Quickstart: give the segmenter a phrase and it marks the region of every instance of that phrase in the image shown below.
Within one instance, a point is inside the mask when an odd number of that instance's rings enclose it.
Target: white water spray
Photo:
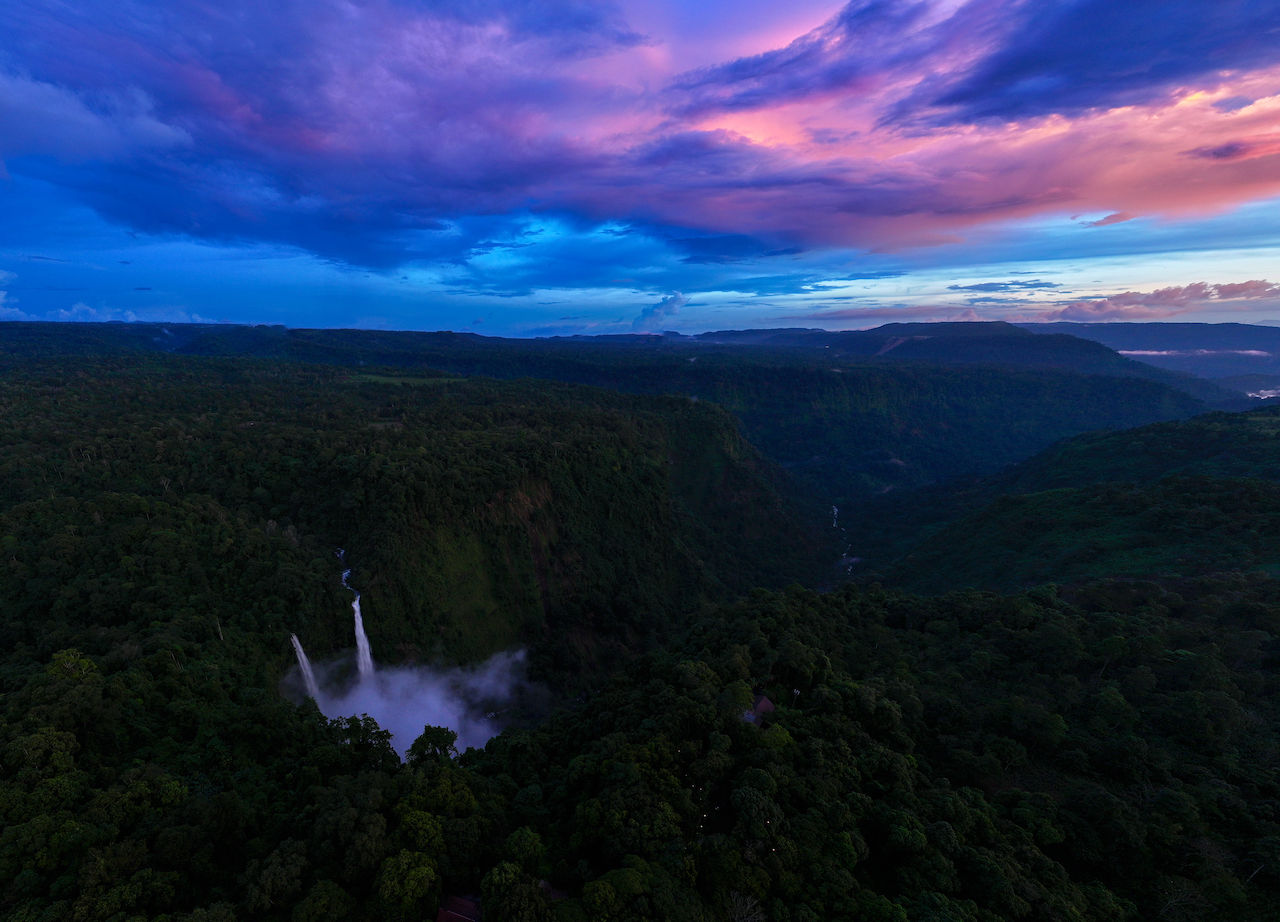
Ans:
[[[300,671],[302,675],[307,694],[314,699],[318,699],[320,693],[312,667],[296,634],[292,634],[291,638],[297,659]]]

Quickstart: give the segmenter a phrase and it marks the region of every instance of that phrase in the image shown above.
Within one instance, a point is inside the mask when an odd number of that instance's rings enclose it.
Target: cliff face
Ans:
[[[574,408],[557,423],[526,410],[513,414],[506,431],[490,432],[467,461],[432,466],[430,473],[365,486],[366,500],[351,543],[355,578],[366,589],[373,639],[402,645],[404,657],[436,656],[471,661],[521,641],[533,643],[559,668],[572,671],[583,663],[600,665],[626,649],[642,648],[703,602],[726,598],[755,586],[820,581],[835,553],[817,518],[786,493],[786,475],[741,438],[731,417],[718,407],[681,398],[613,398],[585,389],[558,389]],[[504,471],[476,478],[487,484],[478,501],[441,513],[433,499],[472,471],[500,462]],[[423,430],[407,424],[405,439]],[[606,402],[587,408],[582,398]]]

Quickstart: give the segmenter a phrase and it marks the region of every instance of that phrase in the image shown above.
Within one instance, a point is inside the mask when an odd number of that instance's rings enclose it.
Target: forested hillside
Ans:
[[[962,586],[1013,589],[1043,582],[1115,577],[1187,576],[1229,571],[1280,570],[1280,410],[1269,408],[1237,414],[1213,413],[1182,422],[1160,423],[1123,432],[1088,434],[1069,439],[995,477],[937,493],[926,506],[921,497],[899,506],[904,518],[876,561],[886,578],[896,584],[934,591]],[[890,511],[887,503],[859,510],[871,536],[885,537],[872,523]]]
[[[821,575],[831,559],[816,519],[777,490],[782,474],[739,437],[730,416],[715,406],[682,398],[635,397],[580,387],[435,377],[391,379],[317,367],[151,357],[41,365],[10,371],[0,385],[0,498],[7,555],[5,644],[30,644],[39,660],[69,641],[101,655],[149,621],[144,613],[174,605],[200,610],[241,603],[190,602],[178,587],[162,603],[129,594],[132,568],[174,570],[172,583],[209,582],[203,569],[232,567],[247,546],[269,545],[289,557],[299,579],[332,595],[339,566],[333,550],[342,546],[377,617],[368,628],[375,643],[410,657],[474,659],[528,638],[549,636],[548,655],[589,658],[624,639],[639,644],[703,599]],[[303,585],[261,583],[254,604],[269,615],[281,654],[293,630],[321,653],[350,636],[344,607],[304,593]],[[121,630],[93,641],[44,622],[51,610],[64,612],[94,633],[119,622]]]
[[[218,632],[160,620],[133,636],[137,644],[98,658],[63,649],[6,700],[7,767],[0,794],[7,821],[0,845],[7,914],[13,918],[428,919],[445,894],[480,893],[487,919],[532,920],[1270,919],[1280,880],[1274,638],[1280,607],[1276,585],[1236,578],[1164,588],[1151,584],[1096,584],[1062,598],[1050,590],[1010,598],[970,593],[929,600],[876,592],[755,594],[745,603],[708,610],[684,633],[634,664],[583,705],[452,760],[451,733],[429,730],[402,763],[372,721],[334,721],[281,701],[247,624]],[[743,720],[760,692],[779,705],[757,723]]]

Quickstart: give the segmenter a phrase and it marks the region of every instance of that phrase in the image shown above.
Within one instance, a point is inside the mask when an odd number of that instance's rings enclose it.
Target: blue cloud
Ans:
[[[964,286],[956,285],[947,286],[948,290],[959,291],[970,291],[987,293],[1000,292],[1008,292],[1024,290],[1047,289],[1061,287],[1059,283],[1047,282],[1037,279],[1032,280],[1013,280],[1002,282],[988,282]]]

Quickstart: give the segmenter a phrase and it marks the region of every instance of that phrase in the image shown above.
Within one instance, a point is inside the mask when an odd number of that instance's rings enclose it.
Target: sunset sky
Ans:
[[[367,0],[210,0],[34,2],[7,0],[0,20],[0,319],[185,320],[456,330],[519,336],[789,326],[847,329],[924,319],[1280,321],[1280,4],[1272,0],[854,0],[623,0]]]

